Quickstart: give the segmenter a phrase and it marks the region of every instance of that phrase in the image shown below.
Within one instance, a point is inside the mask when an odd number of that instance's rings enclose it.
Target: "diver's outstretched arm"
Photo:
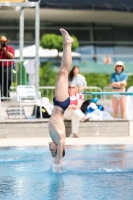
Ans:
[[[61,139],[60,140],[60,141],[57,147],[57,155],[55,160],[55,164],[59,165],[62,164],[63,151],[64,147],[65,143],[64,145],[65,142],[63,138]]]

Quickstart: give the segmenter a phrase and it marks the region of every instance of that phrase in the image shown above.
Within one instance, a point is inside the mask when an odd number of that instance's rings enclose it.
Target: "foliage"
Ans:
[[[72,51],[76,50],[79,46],[79,43],[77,37],[73,35],[70,36],[74,39],[74,41],[72,45]]]
[[[46,63],[42,63],[40,67],[40,86],[55,86],[57,76],[57,72],[56,72],[52,69],[53,63],[51,62],[44,62]],[[103,91],[104,87],[111,85],[110,84],[110,76],[109,74],[93,73],[80,73],[85,76],[87,82],[87,86],[95,86],[100,87]],[[12,86],[18,86],[16,85],[20,84],[20,65],[19,63],[16,67],[17,76],[16,74],[13,74],[13,79]],[[131,75],[128,77],[127,86],[126,88],[128,88],[133,85],[133,75]]]
[[[49,62],[50,63],[43,63],[40,68],[40,86],[55,86],[57,76],[57,72],[53,71],[51,67],[54,64]],[[109,74],[93,73],[82,73],[83,76],[85,76],[87,82],[87,86],[95,86],[100,87],[103,91],[104,87],[111,85],[110,84],[110,76]],[[127,87],[125,88],[128,88],[133,85],[133,75],[131,76],[129,76],[127,83]]]
[[[54,64],[49,62],[47,63],[43,63],[40,68],[40,86],[55,86],[55,84],[57,76],[57,72],[53,71],[51,67]],[[109,85],[110,81],[110,76],[105,74],[93,73],[87,74],[89,73],[83,74],[82,72],[82,75],[84,75],[87,81],[87,85],[90,86],[97,86],[103,89],[104,87]]]
[[[43,48],[53,49],[57,49],[58,51],[58,53],[63,51],[63,40],[61,35],[53,34],[44,34],[41,38],[40,42],[40,46]],[[77,48],[79,47],[78,39],[73,35],[70,36],[74,39],[74,42],[72,46],[72,51],[73,51]]]
[[[23,67],[23,62],[19,63],[19,62],[15,64],[15,69],[16,73],[13,73],[13,77],[12,86],[17,87],[19,85],[28,85],[28,74],[26,74],[26,71],[24,65]]]
[[[127,87],[125,88],[128,88],[133,85],[133,75],[129,76],[128,75]]]
[[[87,72],[87,74],[83,74],[86,78],[87,82],[87,86],[95,86],[100,87],[103,91],[104,87],[109,86],[110,86],[110,76],[109,74],[93,73],[88,74]],[[133,75],[129,75],[131,76],[128,76],[127,86],[126,87],[127,89],[131,86],[133,85]]]
[[[57,76],[57,72],[55,72],[52,70],[51,70],[50,66],[51,68],[52,63],[48,62],[46,63],[42,63],[40,67],[40,86],[55,86]],[[50,91],[50,94],[47,90],[41,89],[40,88],[41,96],[43,97],[47,96],[51,102],[53,97],[53,96],[50,95],[52,94]],[[54,91],[53,92],[54,94]]]
[[[102,90],[105,86],[109,86],[110,82],[110,75],[97,73],[88,73],[90,74],[86,73],[88,74],[83,74],[85,77],[87,82],[87,86],[96,86],[101,88]]]
[[[42,63],[40,67],[40,86],[54,86],[56,81],[57,73],[58,72],[55,72],[50,68],[52,64],[51,62],[45,62],[47,63]]]

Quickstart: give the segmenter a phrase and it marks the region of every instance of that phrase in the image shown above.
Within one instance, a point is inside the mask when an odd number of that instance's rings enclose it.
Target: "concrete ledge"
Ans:
[[[82,146],[80,145],[116,145],[125,145],[129,144],[133,145],[133,136],[129,136],[127,137],[87,137],[73,138],[67,137],[65,141],[65,146],[67,146],[67,144],[70,148],[70,145],[74,146],[74,148],[80,148],[81,150]],[[41,138],[37,137],[39,138],[7,138],[1,139],[0,137],[0,147],[16,147],[37,146],[48,146],[49,142],[51,142],[51,138]]]
[[[133,136],[133,121],[129,121],[129,130],[130,136]]]
[[[19,138],[42,137],[49,137],[48,128],[48,119],[37,119],[31,120],[23,119],[21,120],[5,120],[0,122],[0,138]]]
[[[105,120],[101,121],[91,121],[83,123],[82,121],[80,124],[78,136],[79,134],[79,137],[85,137],[89,136],[93,137],[97,136],[102,137],[106,136],[109,137],[119,136],[117,137],[125,136],[129,136],[129,121],[127,120]],[[66,133],[67,137],[69,137],[71,133],[71,122],[65,122],[66,128]]]
[[[0,121],[0,138],[36,138],[41,137],[45,138],[49,137],[48,128],[48,123],[49,119],[25,119],[19,120],[21,119],[17,120],[6,120]],[[79,133],[79,137],[126,137],[130,135],[133,135],[133,121],[123,120],[105,120],[103,121],[88,121],[84,123],[80,121]],[[71,121],[65,121],[66,131],[66,137],[71,137]]]

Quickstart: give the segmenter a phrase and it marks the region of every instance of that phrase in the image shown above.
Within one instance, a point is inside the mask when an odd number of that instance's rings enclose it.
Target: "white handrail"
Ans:
[[[96,95],[122,95],[129,96],[127,95],[132,96],[133,96],[133,92],[83,92],[83,94],[87,94]]]

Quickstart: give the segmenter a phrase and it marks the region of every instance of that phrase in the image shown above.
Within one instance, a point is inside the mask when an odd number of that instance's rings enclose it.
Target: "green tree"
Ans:
[[[86,77],[87,82],[87,86],[96,86],[102,88],[100,89],[104,89],[105,86],[109,86],[110,82],[110,75],[106,74],[98,73],[84,73],[86,74],[82,74]]]
[[[59,52],[62,52],[63,50],[63,39],[61,35],[53,34],[44,34],[41,38],[40,42],[40,46],[43,48],[53,49],[57,49],[58,53],[59,56]],[[72,45],[72,51],[73,51],[77,48],[79,47],[79,43],[77,38],[73,35],[70,36],[74,39],[74,43]]]
[[[55,86],[56,82],[57,74],[57,72],[56,72],[51,69],[52,63],[50,62],[45,62],[47,63],[42,63],[40,67],[40,86]],[[40,90],[42,97],[48,96],[46,97],[48,97],[51,102],[52,100],[51,92],[47,92],[47,90],[41,89]],[[54,91],[53,92],[54,94]]]
[[[55,64],[51,62],[47,62],[49,63],[42,63],[41,67],[40,68],[40,86],[55,86],[57,75],[58,72],[54,71],[52,67]],[[85,76],[87,82],[87,86],[95,86],[100,87],[103,91],[104,87],[111,85],[110,84],[110,74],[93,73],[83,73],[81,74]],[[130,75],[128,78],[127,85],[127,89],[131,86],[133,85],[133,75]]]
[[[42,63],[40,67],[40,86],[55,86],[56,79],[57,75],[57,72],[56,72],[51,69],[52,63],[50,62],[45,62],[47,63]]]

